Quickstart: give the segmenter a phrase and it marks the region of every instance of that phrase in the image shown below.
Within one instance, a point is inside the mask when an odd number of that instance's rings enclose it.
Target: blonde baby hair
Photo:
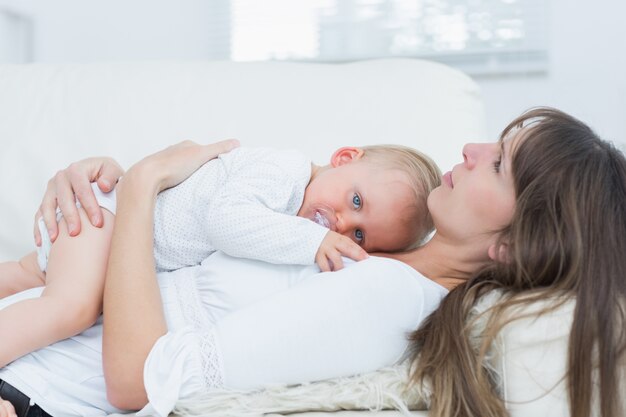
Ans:
[[[407,175],[414,194],[414,201],[409,216],[405,219],[407,226],[413,228],[412,242],[402,250],[409,250],[420,246],[434,229],[434,224],[427,206],[427,198],[431,191],[441,184],[441,171],[434,161],[425,154],[415,149],[405,146],[384,144],[359,147],[364,151],[362,162],[370,162],[381,168],[401,171]]]

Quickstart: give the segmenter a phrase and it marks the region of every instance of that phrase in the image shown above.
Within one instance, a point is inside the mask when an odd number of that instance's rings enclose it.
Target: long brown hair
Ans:
[[[512,135],[524,135],[512,152],[512,170],[516,195],[516,208],[510,225],[500,232],[498,243],[507,253],[506,259],[491,264],[479,272],[470,280],[451,291],[439,307],[411,337],[412,383],[430,382],[433,392],[431,414],[438,417],[465,416],[495,417],[509,415],[496,390],[497,378],[487,364],[485,355],[501,328],[515,319],[510,313],[515,306],[526,306],[536,301],[555,300],[549,307],[544,308],[540,314],[554,309],[573,297],[576,301],[569,341],[566,379],[571,417],[589,416],[597,404],[602,417],[622,416],[625,388],[620,378],[626,365],[626,158],[613,145],[598,138],[588,126],[563,112],[548,108],[536,108],[527,112],[512,122],[502,133],[501,140]],[[471,325],[467,319],[475,303],[488,292],[497,289],[504,295],[489,312],[489,320],[479,349],[473,348],[470,337]]]

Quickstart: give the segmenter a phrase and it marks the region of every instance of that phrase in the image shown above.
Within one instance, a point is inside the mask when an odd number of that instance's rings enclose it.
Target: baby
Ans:
[[[342,268],[341,255],[358,260],[367,257],[366,252],[395,252],[412,248],[420,244],[433,228],[426,204],[427,195],[440,183],[440,171],[430,158],[410,148],[390,145],[363,147],[342,147],[332,155],[329,166],[317,166],[298,151],[246,148],[238,148],[207,163],[181,184],[159,194],[155,207],[154,238],[155,265],[158,271],[168,271],[199,264],[214,251],[219,250],[230,255],[281,264],[317,264],[323,272]],[[31,253],[18,262],[0,263],[0,297],[10,295],[15,281],[29,282],[46,286],[40,298],[20,301],[0,311],[0,334],[7,335],[0,346],[0,367],[27,353],[78,333],[92,325],[101,313],[102,294],[115,210],[115,192],[104,194],[93,184],[100,205],[104,208],[105,223],[102,229],[89,228],[75,238],[70,238],[60,215],[59,236],[52,245],[42,220],[39,221],[43,244],[36,253]],[[78,238],[82,240],[80,249],[88,246],[87,257],[77,257],[72,248]],[[79,209],[83,221],[87,214]]]

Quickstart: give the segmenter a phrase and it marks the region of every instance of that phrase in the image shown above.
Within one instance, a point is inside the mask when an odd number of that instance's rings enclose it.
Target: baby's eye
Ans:
[[[352,199],[352,202],[355,209],[360,209],[362,204],[361,197],[357,194],[355,193]]]
[[[358,243],[362,243],[364,238],[364,234],[361,229],[356,229],[354,233],[355,238]]]

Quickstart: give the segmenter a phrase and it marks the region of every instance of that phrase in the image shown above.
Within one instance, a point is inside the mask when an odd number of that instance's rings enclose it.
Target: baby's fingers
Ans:
[[[328,252],[327,256],[331,271],[337,271],[342,269],[343,268],[343,264],[340,251],[334,250],[333,250]]]
[[[343,256],[350,258],[356,261],[360,261],[365,259],[369,256],[367,252],[360,246],[349,238],[345,238],[338,242],[336,248],[339,252]]]
[[[318,252],[315,259],[317,264],[322,272],[327,272],[332,271],[325,253],[322,253]]]
[[[343,268],[343,264],[342,262],[340,253],[333,249],[326,250],[320,250],[316,256],[316,262],[322,272],[329,272],[338,270]]]

